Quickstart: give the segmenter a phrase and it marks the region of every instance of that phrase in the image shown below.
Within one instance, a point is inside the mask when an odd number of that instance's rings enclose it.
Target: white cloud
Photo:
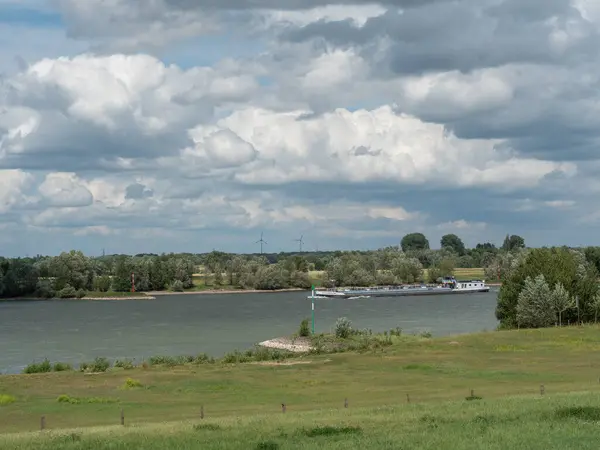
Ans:
[[[438,223],[437,228],[446,232],[452,231],[452,230],[464,232],[468,230],[481,230],[487,228],[487,223],[483,222],[470,222],[463,219],[458,220],[439,224]]]
[[[37,189],[50,206],[67,207],[81,207],[90,205],[93,201],[93,197],[91,193],[78,178],[75,173],[52,173],[47,175],[43,183]]]
[[[34,180],[32,175],[21,170],[0,170],[0,213],[4,214],[13,208],[22,207],[31,200],[24,192],[30,187]]]
[[[352,0],[343,5],[317,0],[302,2],[224,0],[206,8],[206,2],[57,0],[68,30],[0,26],[0,70],[6,73],[0,81],[0,219],[16,233],[54,231],[57,245],[70,245],[72,236],[87,243],[136,235],[136,245],[159,245],[168,252],[172,242],[199,242],[198,251],[258,227],[278,232],[286,242],[305,228],[333,243],[364,241],[366,247],[398,241],[404,232],[423,230],[434,235],[452,231],[474,242],[500,240],[508,231],[533,230],[542,221],[549,231],[530,233],[537,240],[572,236],[567,220],[576,222],[597,206],[600,134],[599,59],[595,46],[600,11],[591,0],[577,1],[584,18],[562,1],[521,2],[502,0],[439,2],[386,1],[369,4]],[[14,49],[10,43],[17,31],[23,38]],[[220,61],[212,66],[199,66],[198,59]],[[178,52],[178,40],[196,52]],[[27,6],[43,7],[37,0],[28,0]],[[19,64],[12,62],[13,52],[23,58]]]
[[[305,181],[336,182],[346,181],[353,182],[386,181],[401,184],[418,184],[429,183],[454,186],[535,186],[545,176],[557,171],[571,177],[577,171],[573,163],[557,163],[507,155],[495,148],[502,141],[486,140],[460,140],[441,125],[425,123],[415,117],[395,114],[388,105],[371,111],[361,110],[352,112],[342,109],[312,119],[301,119],[303,112],[282,113],[253,109],[241,110],[218,122],[223,129],[230,129],[260,152],[261,163],[236,173],[235,178],[242,182],[252,184],[276,184]]]

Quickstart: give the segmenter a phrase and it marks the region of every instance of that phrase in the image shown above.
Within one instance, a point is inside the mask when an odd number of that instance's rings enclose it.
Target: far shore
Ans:
[[[78,300],[152,300],[156,299],[156,297],[149,295],[145,295],[141,296],[131,296],[109,297],[84,297]]]
[[[104,297],[100,296],[66,299],[69,300],[91,300],[95,301],[104,300],[110,301],[137,300],[154,300],[160,296],[185,295],[201,295],[224,294],[265,294],[274,293],[297,292],[310,292],[310,289],[294,288],[284,288],[286,289],[269,290],[247,289],[210,289],[194,291],[185,291],[181,292],[169,291],[152,291],[136,296],[114,296]],[[61,300],[58,298],[31,297],[23,297],[21,298],[0,298],[0,302],[5,301],[32,301],[55,300]],[[499,287],[503,284],[496,281],[496,283],[485,283],[491,287]],[[326,290],[326,288],[318,287],[314,291]],[[342,286],[337,289],[343,289]]]
[[[267,293],[290,292],[297,292],[306,291],[309,289],[293,288],[285,288],[287,289],[269,290],[241,289],[211,289],[195,291],[185,291],[181,292],[167,291],[154,291],[148,292],[148,295],[155,296],[178,295],[194,295],[217,294],[234,294],[257,293]]]

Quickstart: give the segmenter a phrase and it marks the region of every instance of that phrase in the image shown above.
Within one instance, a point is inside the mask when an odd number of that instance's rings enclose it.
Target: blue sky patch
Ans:
[[[0,23],[15,25],[23,25],[44,28],[63,28],[62,16],[58,13],[49,11],[44,11],[13,4],[4,4],[0,3]]]

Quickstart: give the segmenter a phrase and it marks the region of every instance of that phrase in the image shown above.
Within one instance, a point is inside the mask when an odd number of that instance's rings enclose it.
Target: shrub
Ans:
[[[41,298],[53,298],[56,294],[53,288],[51,280],[46,279],[39,279],[36,286],[36,290],[35,295]]]
[[[143,387],[143,384],[138,380],[133,379],[131,378],[127,378],[123,386],[123,389],[130,389],[139,388]]]
[[[352,331],[352,324],[350,320],[345,317],[337,319],[335,326],[335,337],[345,339],[351,335]]]
[[[45,359],[43,362],[39,363],[34,363],[27,365],[23,371],[23,373],[27,374],[42,373],[47,373],[52,371],[52,366],[49,360]]]
[[[76,291],[76,298],[80,299],[85,297],[86,293],[86,291],[82,289],[80,289]]]
[[[122,360],[116,360],[113,367],[125,369],[126,370],[130,370],[134,368],[135,367],[134,362],[133,360],[129,359],[126,359]]]
[[[310,335],[309,320],[310,319],[306,318],[304,319],[303,319],[300,325],[298,335],[303,337],[307,337]]]
[[[56,372],[69,371],[70,371],[73,369],[71,365],[67,363],[64,363],[58,362],[53,365],[52,370]]]
[[[77,291],[71,285],[67,284],[63,289],[59,290],[56,294],[58,298],[75,298],[77,294]]]
[[[279,449],[279,445],[277,442],[273,441],[261,441],[253,448],[256,450],[277,450]]]
[[[150,357],[148,361],[150,365],[163,365],[169,367],[173,367],[179,365],[184,365],[188,361],[188,357],[182,356],[172,357],[174,356],[163,356],[159,355]],[[189,357],[192,361],[194,357]]]
[[[194,357],[192,363],[195,364],[207,364],[214,363],[215,361],[216,360],[205,353],[201,353]]]
[[[106,372],[110,367],[110,363],[107,358],[101,357],[96,357],[93,362],[89,363],[81,363],[80,368],[79,368],[81,372],[93,372],[91,373]]]
[[[249,361],[250,358],[245,354],[241,353],[240,351],[236,349],[235,351],[225,354],[222,359],[222,362],[228,364],[240,363]]]
[[[183,282],[179,280],[175,280],[172,284],[171,286],[171,290],[175,292],[182,292],[184,291],[184,287]]]
[[[80,399],[79,399],[75,397],[71,397],[65,394],[61,394],[57,399],[58,402],[61,403],[77,404],[81,403]]]
[[[93,282],[94,290],[101,292],[107,292],[110,290],[112,282],[111,278],[107,275],[103,275],[105,276],[96,277]]]
[[[326,425],[324,426],[318,426],[310,429],[306,429],[302,430],[302,433],[309,437],[330,436],[348,434],[362,434],[362,429],[357,426],[330,426]]]
[[[57,398],[57,402],[61,403],[76,404],[86,403],[91,404],[101,404],[116,403],[120,400],[117,399],[98,397],[83,398],[73,397],[63,394]]]
[[[402,334],[402,329],[403,328],[397,327],[396,328],[389,331],[389,335],[392,336],[401,336]]]
[[[11,404],[15,402],[16,400],[17,399],[13,396],[5,394],[0,394],[0,406],[3,406]]]

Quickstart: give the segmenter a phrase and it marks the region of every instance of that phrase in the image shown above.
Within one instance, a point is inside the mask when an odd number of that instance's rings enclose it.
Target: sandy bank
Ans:
[[[295,288],[287,288],[289,289],[271,290],[254,290],[250,289],[246,290],[238,289],[240,290],[231,290],[221,289],[223,290],[216,289],[212,290],[192,291],[179,292],[165,291],[152,291],[147,294],[154,296],[177,295],[194,295],[217,294],[236,294],[259,293],[270,293],[293,292],[297,292],[306,291],[305,289]]]
[[[143,295],[145,296],[132,296],[110,297],[85,297],[80,300],[152,300],[156,299],[156,297],[148,295]]]
[[[264,347],[269,348],[286,350],[291,352],[300,353],[305,353],[309,352],[312,348],[309,339],[300,337],[293,340],[290,338],[281,337],[261,342],[257,345]]]

